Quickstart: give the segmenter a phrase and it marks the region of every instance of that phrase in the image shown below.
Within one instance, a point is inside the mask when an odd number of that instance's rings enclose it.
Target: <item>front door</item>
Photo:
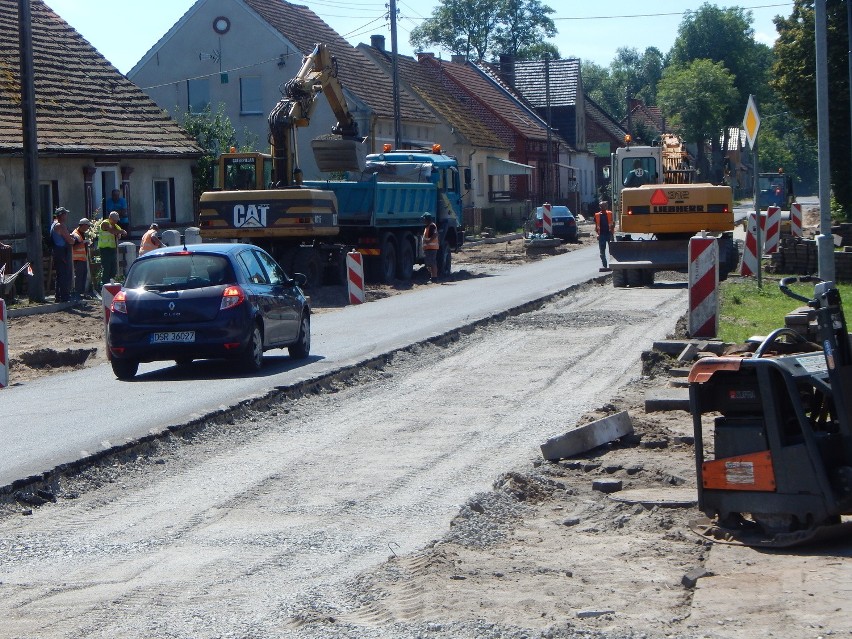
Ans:
[[[120,188],[118,176],[118,172],[116,167],[103,167],[96,169],[93,179],[93,199],[96,210],[94,216],[97,220],[105,214],[104,208],[106,200],[110,198],[113,189]]]

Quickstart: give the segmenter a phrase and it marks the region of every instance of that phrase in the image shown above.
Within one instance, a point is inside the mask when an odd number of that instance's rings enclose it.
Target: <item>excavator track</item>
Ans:
[[[758,525],[753,523],[735,528],[725,527],[707,517],[703,517],[689,522],[691,530],[700,536],[715,543],[764,548],[786,548],[852,537],[852,521],[843,521],[837,524],[817,526],[813,528],[790,532],[768,533]]]

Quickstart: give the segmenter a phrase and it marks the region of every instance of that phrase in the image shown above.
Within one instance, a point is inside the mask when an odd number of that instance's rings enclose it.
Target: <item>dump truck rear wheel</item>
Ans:
[[[407,236],[402,239],[400,246],[397,265],[397,277],[402,280],[406,281],[412,279],[414,268],[414,250],[410,238]]]

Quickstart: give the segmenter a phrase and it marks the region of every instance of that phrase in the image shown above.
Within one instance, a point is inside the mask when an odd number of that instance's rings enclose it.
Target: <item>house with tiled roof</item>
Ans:
[[[609,168],[611,164],[611,155],[619,147],[624,146],[627,131],[599,105],[588,96],[584,96],[587,146],[595,156],[595,169],[599,193],[602,197],[609,183]]]
[[[92,47],[87,41],[41,0],[31,0],[31,17],[38,160],[40,218],[43,232],[48,231],[54,207],[63,206],[71,211],[71,220],[100,217],[98,210],[114,188],[120,189],[127,200],[132,230],[139,235],[155,220],[164,228],[193,222],[192,170],[202,150],[172,119]],[[12,244],[18,256],[25,252],[27,224],[25,202],[18,13],[18,0],[0,0],[0,239]]]
[[[465,197],[465,209],[471,209],[472,219],[465,223],[469,226],[478,226],[476,212],[491,206],[489,195],[492,191],[498,176],[488,173],[488,160],[509,161],[509,146],[471,106],[473,102],[466,93],[458,89],[448,76],[432,65],[422,64],[412,57],[397,55],[398,75],[402,92],[418,100],[435,115],[437,122],[434,141],[440,144],[444,152],[457,158],[461,166],[471,170],[471,188]],[[392,75],[392,55],[386,50],[384,36],[372,36],[370,45],[362,44],[357,47],[388,75]]]
[[[548,60],[515,61],[512,56],[501,56],[499,68],[488,65],[481,65],[534,108],[537,114],[566,141],[571,151],[567,157],[559,162],[561,169],[567,172],[570,177],[569,184],[573,192],[574,210],[580,210],[596,198],[595,192],[597,185],[595,157],[587,148],[586,135],[587,131],[585,106],[579,59],[575,58]]]
[[[339,77],[350,111],[358,123],[361,134],[367,137],[368,152],[380,151],[384,142],[393,143],[395,138],[392,81],[358,49],[352,46],[308,7],[279,0],[197,0],[128,73],[128,77],[150,95],[155,102],[172,113],[201,112],[208,106],[215,112],[221,107],[234,125],[241,142],[265,151],[268,147],[267,115],[281,98],[284,85],[297,74],[303,59],[319,43],[327,45],[335,58]],[[401,138],[407,146],[432,145],[437,124],[435,114],[404,92],[400,97]],[[330,133],[336,120],[327,102],[320,97],[309,126],[299,129],[298,147],[300,166],[306,180],[328,177],[318,171],[310,146],[310,140]]]
[[[440,60],[430,53],[420,53],[418,57],[419,63],[441,74],[449,82],[448,89],[469,103],[472,114],[483,121],[509,147],[509,162],[493,158],[486,161],[487,173],[496,177],[494,188],[489,194],[490,202],[497,206],[502,202],[525,209],[540,204],[546,199],[555,204],[564,204],[570,196],[570,186],[562,183],[557,161],[569,146],[555,131],[548,134],[547,125],[532,108],[525,104],[476,64],[468,61],[462,56],[455,56],[449,61]]]
[[[641,99],[631,98],[629,102],[629,109],[621,124],[632,136],[637,143],[650,144],[662,134],[668,132],[663,114],[659,107],[646,105]]]

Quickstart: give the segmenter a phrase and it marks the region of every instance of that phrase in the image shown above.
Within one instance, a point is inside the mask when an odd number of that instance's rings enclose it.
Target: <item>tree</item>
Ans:
[[[763,92],[766,85],[766,70],[771,60],[771,53],[768,47],[755,41],[752,25],[753,20],[751,12],[738,7],[721,8],[705,2],[698,10],[686,12],[679,28],[678,35],[668,56],[668,64],[683,67],[698,59],[706,59],[722,63],[734,77],[735,86],[740,99],[733,104],[727,122],[734,122],[740,119],[750,94],[755,94],[761,102],[768,96]]]
[[[432,16],[410,32],[410,43],[416,48],[422,50],[432,45],[436,45],[456,54],[470,58],[473,51],[477,60],[484,59],[496,34],[499,15],[496,4],[489,0],[447,0],[433,10]]]
[[[814,0],[796,0],[790,17],[776,17],[774,22],[779,35],[775,48],[775,58],[770,83],[793,114],[802,120],[809,135],[815,140],[817,130],[815,36]],[[848,51],[847,6],[844,0],[827,0],[829,120],[831,129],[830,152],[831,178],[833,194],[846,213],[847,220],[852,220],[852,174],[850,130],[850,99],[848,79]]]
[[[652,105],[657,104],[657,85],[662,76],[663,66],[663,55],[656,47],[648,47],[640,54],[637,48],[622,47],[617,50],[615,59],[610,63],[610,70],[614,84],[622,89],[622,102],[628,96],[642,100],[645,104]]]
[[[724,126],[726,115],[732,109],[738,98],[734,76],[721,63],[703,59],[693,61],[687,66],[670,66],[664,72],[658,87],[659,106],[668,120],[682,131],[687,142],[696,143],[698,150],[698,167],[706,177],[710,173],[703,151],[705,141],[717,136]]]
[[[548,15],[554,13],[553,9],[543,4],[538,0],[503,0],[498,4],[499,8],[498,25],[496,31],[494,52],[500,54],[508,54],[521,59],[542,59],[542,46],[545,38],[555,36],[557,32],[554,22]],[[548,48],[547,52],[553,54]]]
[[[453,53],[483,61],[489,54],[496,57],[502,54],[510,54],[522,59],[531,59],[545,52],[559,54],[556,48],[544,42],[544,38],[556,35],[554,22],[548,16],[554,10],[536,0],[447,0],[433,10],[432,16],[411,31],[410,42],[415,48],[422,50],[432,46],[437,46]]]

